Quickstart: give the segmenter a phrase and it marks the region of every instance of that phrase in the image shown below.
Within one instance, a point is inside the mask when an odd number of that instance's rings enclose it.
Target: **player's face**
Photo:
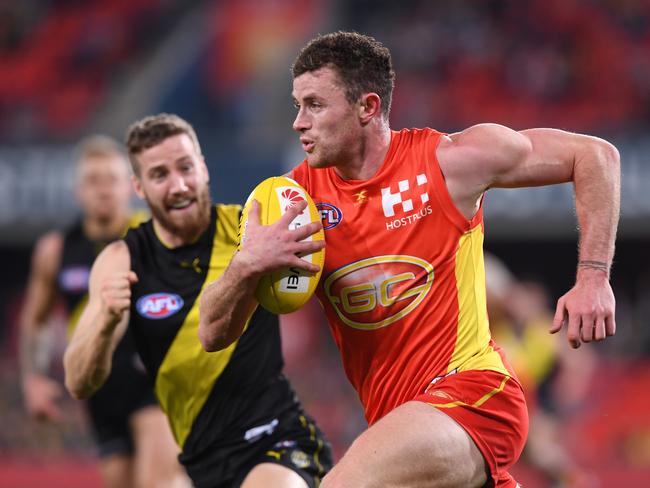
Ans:
[[[121,155],[92,155],[80,161],[77,168],[76,196],[86,218],[107,222],[124,215],[128,211],[131,195],[131,186],[128,165]]]
[[[137,156],[139,175],[134,178],[135,189],[139,196],[145,199],[151,210],[154,220],[167,232],[180,239],[197,237],[208,226],[210,215],[210,200],[208,171],[203,158],[187,134],[179,134],[168,138],[157,145],[145,150]]]
[[[340,166],[350,164],[361,143],[361,126],[359,118],[359,108],[357,104],[352,104],[346,99],[344,89],[337,73],[332,68],[322,68],[312,72],[307,72],[295,78],[293,84],[293,99],[298,112],[292,128],[300,134],[300,140],[310,166],[315,167]]]

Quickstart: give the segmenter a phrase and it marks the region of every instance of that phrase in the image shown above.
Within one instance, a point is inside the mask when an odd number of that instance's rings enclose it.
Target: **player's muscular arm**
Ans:
[[[60,263],[63,245],[63,236],[56,231],[42,237],[37,243],[32,258],[31,270],[20,320],[20,349],[21,383],[27,412],[37,418],[56,420],[62,416],[56,401],[61,395],[62,389],[58,383],[47,376],[51,350],[48,325],[56,294],[56,279]]]
[[[615,333],[614,310],[614,297],[608,282],[620,207],[620,158],[615,146],[599,138],[552,129],[533,129],[517,132],[492,123],[473,127],[444,139],[438,150],[439,159],[452,198],[460,210],[468,217],[476,210],[479,197],[489,188],[506,188],[543,185],[573,181],[575,191],[576,209],[580,230],[579,263],[575,286],[559,300],[551,332],[559,331],[564,322],[568,324],[568,339],[573,347],[578,347],[581,341],[601,340]]]
[[[80,318],[73,335],[64,355],[65,383],[68,390],[75,398],[85,398],[91,395],[102,386],[110,373],[113,352],[124,333],[128,321],[131,298],[131,285],[137,282],[137,276],[130,269],[130,257],[128,248],[123,241],[118,241],[106,247],[98,257],[92,267],[89,286],[89,301]]]
[[[243,243],[240,250],[233,258],[230,264],[222,276],[207,286],[201,296],[200,307],[199,338],[205,350],[214,351],[224,349],[240,337],[247,321],[258,305],[254,295],[260,277],[286,266],[293,266],[312,272],[317,272],[319,268],[298,256],[318,251],[324,246],[324,241],[301,241],[321,228],[318,224],[312,223],[293,230],[288,228],[293,219],[305,209],[307,202],[302,202],[289,208],[283,216],[274,224],[265,226],[260,223],[259,206],[255,201],[250,211]]]

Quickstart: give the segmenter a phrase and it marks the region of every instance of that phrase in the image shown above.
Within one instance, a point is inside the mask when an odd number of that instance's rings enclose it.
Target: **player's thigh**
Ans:
[[[158,406],[147,406],[134,411],[130,417],[130,423],[135,450],[134,461],[135,476],[138,486],[169,486],[176,477],[184,474],[184,470],[177,460],[179,449],[174,440],[166,416]]]
[[[261,463],[254,467],[248,474],[241,485],[241,488],[309,488],[304,479],[295,472],[288,468],[279,464],[271,463]]]
[[[461,487],[465,488],[480,487],[487,481],[487,467],[484,459],[474,442],[464,429],[452,419],[427,403],[411,401],[395,409],[359,436],[341,460],[325,478],[320,488],[421,487]]]
[[[106,488],[133,488],[133,465],[131,456],[123,454],[115,454],[100,458],[99,464],[100,472]]]

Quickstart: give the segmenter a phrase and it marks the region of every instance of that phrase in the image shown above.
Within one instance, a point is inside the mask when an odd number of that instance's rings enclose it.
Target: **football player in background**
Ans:
[[[154,379],[156,396],[169,419],[175,439],[182,450],[180,458],[196,488],[241,487],[248,488],[316,488],[331,465],[330,447],[310,417],[303,411],[284,373],[277,316],[259,307],[246,317],[246,330],[239,340],[219,353],[205,353],[198,338],[199,297],[205,287],[222,274],[236,250],[241,205],[212,204],[209,189],[209,175],[195,131],[189,123],[174,114],[160,114],[137,121],[128,131],[126,144],[134,172],[135,190],[151,209],[152,219],[127,233],[126,237],[107,246],[97,259],[91,272],[89,300],[64,356],[66,386],[75,397],[89,397],[107,380],[116,343],[130,330],[149,375]]]
[[[63,392],[62,386],[48,375],[50,353],[49,328],[58,296],[62,298],[72,331],[87,300],[89,272],[95,258],[106,245],[124,235],[128,227],[143,218],[142,212],[133,212],[130,207],[131,194],[130,173],[127,158],[117,142],[108,137],[97,135],[86,138],[78,144],[75,172],[75,195],[81,210],[81,217],[65,232],[52,231],[39,239],[34,250],[25,301],[21,316],[21,361],[22,387],[26,409],[31,416],[42,420],[59,421],[64,414],[57,403]],[[128,333],[119,343],[114,356],[112,372],[105,385],[85,402],[100,462],[99,466],[106,486],[118,488],[141,486],[157,487],[174,486],[175,481],[186,477],[177,459],[178,450],[173,440],[168,423],[156,400],[150,383],[135,349],[132,336]]]

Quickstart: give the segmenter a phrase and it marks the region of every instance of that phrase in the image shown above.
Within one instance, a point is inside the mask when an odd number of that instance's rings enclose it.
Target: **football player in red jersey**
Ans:
[[[615,302],[609,279],[619,212],[620,188],[619,154],[615,147],[602,139],[553,129],[513,130],[497,124],[480,124],[450,135],[429,128],[392,130],[388,124],[394,75],[389,51],[375,39],[357,33],[341,32],[315,37],[299,54],[293,66],[293,97],[297,112],[293,127],[298,133],[307,159],[290,173],[323,208],[335,207],[341,218],[326,231],[327,254],[318,293],[343,360],[346,374],[358,392],[370,424],[322,483],[322,487],[517,487],[508,470],[518,459],[527,436],[528,420],[522,388],[502,352],[489,336],[483,257],[483,196],[488,189],[534,186],[573,182],[581,235],[575,285],[558,302],[550,333],[567,326],[567,337],[573,348],[615,334]],[[220,280],[213,283],[202,296],[201,333],[207,348],[225,348],[238,334],[237,318],[256,304],[253,293],[260,276],[291,263],[312,271],[312,264],[296,262],[297,245],[307,229],[291,231],[281,224],[256,226],[253,210],[244,244]]]

